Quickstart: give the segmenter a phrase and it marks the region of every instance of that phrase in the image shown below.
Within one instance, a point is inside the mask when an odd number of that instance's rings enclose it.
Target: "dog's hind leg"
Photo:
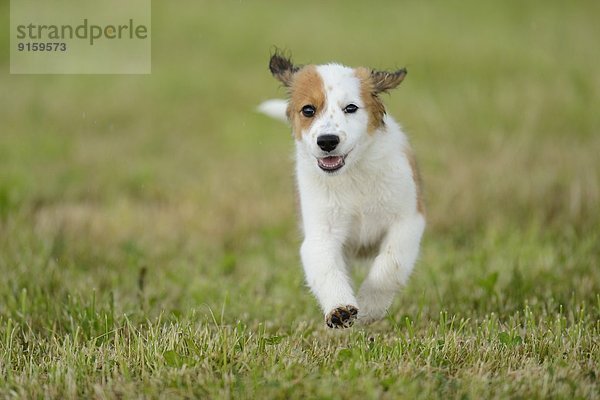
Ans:
[[[420,214],[416,214],[410,218],[399,221],[391,226],[381,247],[379,255],[375,259],[367,277],[360,288],[358,295],[359,313],[358,318],[361,323],[367,324],[383,318],[392,302],[395,295],[406,282],[412,270],[418,256],[421,237],[425,226],[425,218]]]
[[[325,315],[325,323],[331,328],[346,328],[352,326],[357,316],[358,311],[357,302],[352,289],[351,280],[347,273],[341,244],[329,237],[319,236],[307,236],[301,248],[301,255],[308,285],[317,298]]]

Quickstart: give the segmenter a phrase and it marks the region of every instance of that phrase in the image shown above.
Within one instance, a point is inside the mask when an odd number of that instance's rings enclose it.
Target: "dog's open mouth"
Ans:
[[[328,157],[318,158],[317,160],[318,166],[323,170],[327,172],[333,172],[339,169],[344,166],[345,162],[345,156],[326,156]]]

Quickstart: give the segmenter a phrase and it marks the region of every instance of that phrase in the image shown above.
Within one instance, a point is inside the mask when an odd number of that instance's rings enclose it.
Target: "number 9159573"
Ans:
[[[29,42],[25,43],[21,42],[17,44],[18,51],[38,52],[53,51],[61,51],[63,52],[67,50],[67,45],[63,42]]]

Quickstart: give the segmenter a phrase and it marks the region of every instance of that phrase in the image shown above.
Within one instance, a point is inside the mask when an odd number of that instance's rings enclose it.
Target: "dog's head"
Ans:
[[[287,117],[292,126],[293,134],[304,152],[315,159],[315,166],[328,173],[333,173],[344,169],[360,156],[384,123],[385,108],[378,95],[399,85],[407,73],[405,68],[393,72],[377,71],[366,68],[351,68],[337,64],[295,66],[289,58],[277,53],[271,56],[269,67],[272,73],[289,91]]]

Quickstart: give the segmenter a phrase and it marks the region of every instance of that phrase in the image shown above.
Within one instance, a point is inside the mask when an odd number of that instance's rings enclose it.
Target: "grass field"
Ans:
[[[600,399],[600,23],[600,2],[514,1],[352,2],[153,2],[153,73],[148,76],[9,76],[8,29],[0,30],[0,288],[0,398],[325,398]],[[266,68],[273,44],[290,50],[298,63],[337,61],[380,68],[407,67],[409,74],[399,89],[385,99],[389,111],[405,126],[420,161],[429,213],[421,258],[410,281],[385,320],[369,327],[327,331],[316,303],[304,285],[300,262],[291,138],[288,128],[253,111],[261,100],[285,95]],[[0,14],[8,24],[9,2],[2,2]],[[367,266],[357,265],[354,274],[360,280]]]

